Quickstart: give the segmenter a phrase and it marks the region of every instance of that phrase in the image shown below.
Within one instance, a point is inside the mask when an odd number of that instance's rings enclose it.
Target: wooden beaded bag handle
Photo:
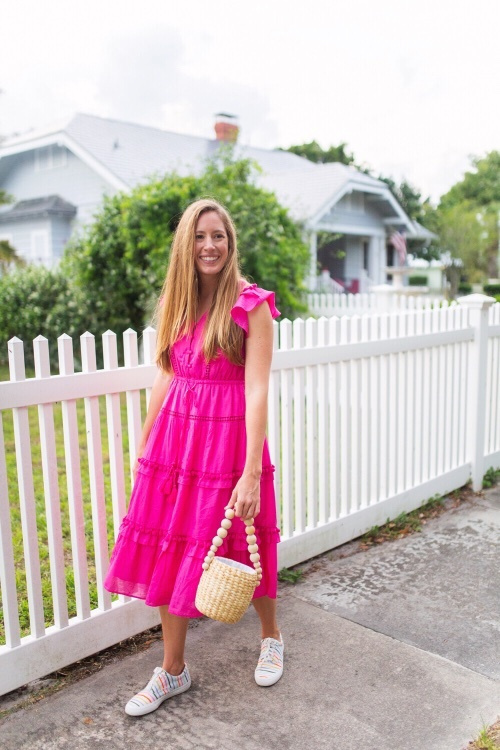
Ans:
[[[235,514],[234,510],[227,508],[224,517],[202,564],[203,573],[197,591],[195,605],[200,612],[214,619],[228,623],[234,623],[238,621],[247,609],[257,584],[262,580],[262,571],[253,518],[245,519],[248,549],[254,570],[248,566],[233,560],[221,557],[216,557],[216,552],[227,536]]]
[[[203,570],[207,570],[218,549],[222,544],[227,535],[232,523],[235,513],[233,509],[227,509],[225,512],[225,518],[222,520],[221,525],[212,541],[212,544],[202,565]],[[246,527],[248,550],[250,554],[250,559],[254,566],[259,582],[262,578],[262,571],[260,561],[260,555],[258,549],[257,540],[255,535],[254,518],[249,518],[244,520]]]

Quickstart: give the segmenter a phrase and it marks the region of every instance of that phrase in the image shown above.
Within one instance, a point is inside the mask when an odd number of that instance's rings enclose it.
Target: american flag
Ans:
[[[400,262],[401,265],[405,265],[407,254],[406,237],[404,232],[395,231],[390,237],[390,242],[397,250]]]

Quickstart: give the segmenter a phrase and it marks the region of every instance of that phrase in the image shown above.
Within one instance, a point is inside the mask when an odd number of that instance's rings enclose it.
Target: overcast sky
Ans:
[[[239,115],[242,142],[261,147],[283,147],[316,139],[324,148],[345,141],[359,162],[398,180],[405,178],[435,201],[469,168],[469,156],[500,148],[500,59],[499,55],[500,1],[496,0],[351,0],[340,2],[333,0],[230,0],[88,0],[79,3],[72,0],[3,0],[0,6],[0,133],[4,135],[41,127],[77,111],[152,125],[181,133],[213,137],[213,114],[222,111]]]

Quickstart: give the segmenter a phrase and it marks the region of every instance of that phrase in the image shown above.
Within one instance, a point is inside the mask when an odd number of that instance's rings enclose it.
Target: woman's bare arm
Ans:
[[[267,421],[267,403],[273,344],[273,326],[271,313],[268,304],[261,304],[248,313],[249,325],[249,334],[246,340],[245,369],[245,392],[246,406],[245,413],[246,435],[246,459],[243,473],[233,491],[228,507],[234,507],[236,515],[244,518],[256,516],[260,510],[260,479],[262,472],[262,457]]]

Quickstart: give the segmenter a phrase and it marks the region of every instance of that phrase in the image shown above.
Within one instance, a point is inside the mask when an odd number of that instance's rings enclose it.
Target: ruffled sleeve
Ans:
[[[257,284],[253,284],[244,288],[231,310],[231,315],[233,319],[245,332],[248,336],[249,327],[248,320],[248,312],[267,300],[273,318],[279,317],[280,313],[275,304],[275,292],[265,290],[257,286]]]

